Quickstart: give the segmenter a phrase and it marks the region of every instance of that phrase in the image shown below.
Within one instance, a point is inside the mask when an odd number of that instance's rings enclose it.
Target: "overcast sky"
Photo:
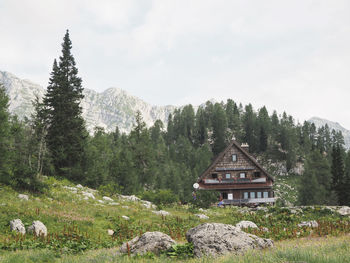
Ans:
[[[350,0],[322,1],[296,0],[284,1],[214,0],[210,1],[172,0],[104,1],[80,0],[0,0],[0,70],[10,72],[22,78],[29,79],[46,87],[53,61],[60,54],[62,39],[66,29],[70,30],[74,56],[85,88],[93,89],[100,92],[110,87],[118,87],[153,104],[166,105],[200,104],[209,99],[224,100],[230,98],[243,104],[250,103],[256,108],[266,105],[269,110],[285,111],[300,121],[316,116],[336,121],[350,130]]]

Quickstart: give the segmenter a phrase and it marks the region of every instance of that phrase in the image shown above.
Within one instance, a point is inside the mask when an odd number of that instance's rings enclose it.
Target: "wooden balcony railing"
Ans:
[[[203,179],[204,183],[207,184],[232,184],[249,183],[266,183],[266,177],[262,177],[264,178],[258,178],[254,179],[246,178],[228,179],[221,179],[223,180],[215,179]]]
[[[231,199],[233,200],[225,199],[223,201],[224,205],[232,205],[247,204],[251,204],[268,203],[273,203],[275,202],[275,198],[251,198],[249,199]]]

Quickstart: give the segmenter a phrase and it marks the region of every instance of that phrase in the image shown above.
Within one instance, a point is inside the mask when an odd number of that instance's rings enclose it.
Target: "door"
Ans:
[[[234,194],[230,193],[228,195],[228,200],[233,200],[233,195]]]

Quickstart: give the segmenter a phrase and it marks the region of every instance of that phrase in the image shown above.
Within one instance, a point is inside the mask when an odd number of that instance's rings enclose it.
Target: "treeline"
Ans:
[[[175,110],[165,125],[158,119],[151,128],[146,127],[140,112],[136,113],[134,126],[130,134],[120,133],[117,126],[114,132],[107,132],[102,128],[96,127],[93,135],[88,134],[81,116],[82,83],[71,52],[72,45],[67,31],[62,46],[62,55],[54,63],[47,92],[42,102],[38,100],[34,101],[35,113],[28,119],[21,121],[8,113],[8,99],[4,87],[0,88],[0,181],[16,187],[40,192],[45,188],[40,179],[41,175],[62,177],[109,193],[138,194],[151,198],[156,195],[166,196],[170,200],[190,201],[192,198],[193,184],[218,153],[222,151],[233,137],[238,141],[248,143],[250,147],[250,152],[263,161],[285,164],[287,170],[292,171],[297,162],[305,163],[305,171],[300,178],[299,200],[300,204],[350,204],[350,198],[347,193],[350,186],[350,153],[345,152],[342,134],[329,129],[327,125],[317,129],[314,124],[307,122],[301,124],[285,113],[278,115],[276,110],[270,115],[265,106],[255,111],[251,104],[243,106],[230,99],[225,103],[213,103],[209,101],[196,109],[191,104]]]

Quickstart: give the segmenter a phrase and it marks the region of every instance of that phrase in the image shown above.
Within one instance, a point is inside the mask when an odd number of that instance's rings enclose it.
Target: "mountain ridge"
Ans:
[[[137,111],[141,111],[144,120],[147,126],[151,126],[158,118],[165,124],[170,113],[174,111],[176,107],[171,105],[163,106],[156,106],[150,104],[120,88],[110,87],[102,92],[98,92],[90,89],[85,88],[83,92],[84,98],[81,103],[83,111],[82,115],[86,122],[87,128],[91,133],[96,126],[102,127],[108,132],[114,130],[117,125],[121,132],[128,132],[132,129],[134,122],[134,117]],[[29,117],[33,110],[32,102],[37,94],[41,99],[47,91],[43,87],[29,80],[21,79],[13,74],[5,71],[0,71],[0,82],[4,84],[10,99],[9,111],[19,116],[19,118]]]

